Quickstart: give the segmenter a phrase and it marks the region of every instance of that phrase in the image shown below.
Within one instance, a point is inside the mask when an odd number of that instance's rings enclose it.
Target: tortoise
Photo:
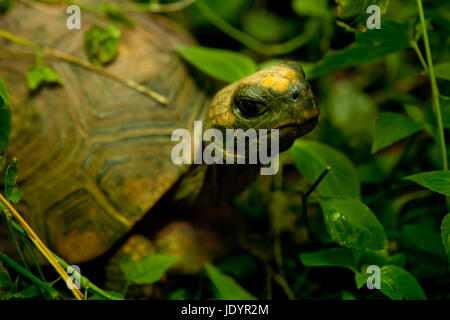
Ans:
[[[164,105],[115,80],[73,64],[55,60],[45,60],[61,77],[63,85],[43,89],[32,94],[28,92],[25,79],[26,70],[34,62],[24,54],[0,55],[0,72],[11,95],[11,108],[13,112],[13,130],[7,155],[20,160],[19,183],[24,192],[24,197],[17,207],[44,242],[55,252],[72,264],[86,262],[102,255],[127,234],[139,220],[152,214],[153,208],[160,199],[171,195],[178,199],[194,199],[194,205],[200,198],[217,199],[209,196],[213,185],[220,185],[220,193],[228,199],[245,187],[258,172],[259,165],[236,165],[175,164],[171,159],[171,153],[177,142],[170,139],[174,129],[185,128],[192,132],[194,120],[202,120],[204,128],[229,129],[279,129],[280,152],[288,149],[296,139],[310,131],[316,126],[319,113],[316,101],[300,64],[290,61],[263,69],[234,83],[227,85],[213,96],[208,93],[209,82],[199,82],[177,52],[177,46],[197,44],[190,35],[168,18],[158,15],[134,14],[133,19],[138,22],[134,28],[121,28],[121,39],[116,59],[104,68],[109,71],[139,83],[168,98],[168,104]],[[68,30],[65,26],[67,15],[64,8],[44,5],[34,8],[17,3],[13,11],[1,17],[0,28],[23,37],[83,59],[83,33],[90,27],[100,23],[98,18],[88,12],[82,12],[81,30]],[[25,48],[1,39],[1,47],[9,51],[23,52]],[[0,240],[0,251],[13,250],[5,232]],[[162,212],[166,217],[169,221],[171,213]],[[211,208],[218,204],[213,200]]]

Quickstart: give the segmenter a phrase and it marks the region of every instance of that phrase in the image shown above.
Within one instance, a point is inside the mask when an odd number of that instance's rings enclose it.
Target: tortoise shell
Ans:
[[[42,239],[58,254],[72,263],[85,261],[101,255],[128,231],[186,171],[189,167],[172,164],[170,155],[174,142],[170,139],[172,131],[177,128],[193,129],[193,120],[204,119],[208,97],[189,74],[176,52],[176,46],[195,44],[187,33],[162,16],[133,15],[138,22],[134,28],[122,28],[118,56],[106,69],[125,78],[133,80],[167,97],[169,102],[166,106],[110,78],[66,62],[45,60],[61,77],[63,85],[51,88],[44,88],[31,96],[27,89],[25,75],[28,67],[34,63],[34,56],[23,54],[24,47],[0,39],[1,50],[14,53],[0,56],[0,72],[11,95],[11,107],[13,111],[13,131],[9,153],[20,160],[19,184],[23,189],[25,195],[18,208]],[[86,11],[81,13],[81,30],[67,30],[65,7],[38,6],[38,10],[17,3],[14,9],[0,19],[0,28],[40,44],[46,45],[86,60],[83,50],[83,32],[100,21]]]

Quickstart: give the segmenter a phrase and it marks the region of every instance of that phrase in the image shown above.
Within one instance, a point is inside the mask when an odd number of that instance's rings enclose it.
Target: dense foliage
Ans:
[[[441,299],[450,299],[450,217],[449,213],[450,181],[447,160],[446,130],[450,127],[450,2],[434,0],[415,1],[363,0],[276,0],[200,0],[187,7],[167,15],[187,28],[199,42],[198,46],[178,48],[178,52],[186,62],[194,66],[197,73],[221,85],[235,81],[262,68],[287,59],[301,61],[322,110],[318,127],[281,156],[282,170],[274,177],[261,177],[233,201],[235,209],[252,226],[244,245],[213,265],[206,265],[202,274],[187,276],[166,273],[177,258],[153,253],[136,262],[127,256],[119,264],[126,279],[122,294],[128,297],[151,285],[159,298],[174,299]],[[53,275],[50,268],[30,267],[22,256],[21,265],[0,253],[0,298],[69,297],[63,285],[45,280]],[[90,8],[102,11],[111,24],[108,28],[94,27],[84,36],[87,59],[99,66],[114,60],[120,38],[120,28],[132,28],[134,24],[124,7],[109,5]],[[43,86],[50,84],[62,85],[58,75],[38,58],[26,76],[29,90],[52,90]],[[9,96],[4,83],[0,79],[0,151],[8,148],[12,114],[8,108]],[[12,203],[18,203],[22,195],[16,180],[19,173],[15,159],[5,170],[5,196]],[[4,204],[0,203],[11,231],[27,244],[29,236]],[[381,29],[368,29],[365,22],[372,15],[365,10],[372,3],[381,8]],[[367,288],[368,266],[380,267],[380,291]],[[82,287],[95,294],[89,298],[122,298],[118,293],[106,293],[83,278]],[[15,10],[10,0],[1,0],[0,11]],[[143,0],[136,8],[152,8]],[[89,278],[102,287],[101,279]]]

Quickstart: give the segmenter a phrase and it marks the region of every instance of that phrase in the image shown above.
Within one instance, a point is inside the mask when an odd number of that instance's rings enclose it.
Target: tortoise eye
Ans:
[[[244,99],[238,99],[236,102],[237,107],[242,115],[242,116],[247,117],[255,117],[259,116],[263,114],[267,111],[268,107],[264,103],[252,100]]]

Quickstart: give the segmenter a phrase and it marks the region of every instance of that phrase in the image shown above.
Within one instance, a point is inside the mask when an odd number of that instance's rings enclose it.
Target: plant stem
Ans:
[[[131,283],[131,281],[129,280],[127,280],[124,287],[122,294],[122,296],[124,296],[125,297],[128,291],[129,287]]]
[[[30,269],[25,259],[19,244],[17,240],[17,238],[11,225],[11,217],[9,212],[6,210],[4,211],[4,216],[7,226],[9,232],[11,237],[12,238],[17,251],[19,255],[21,261],[26,270],[30,270]]]
[[[60,51],[53,49],[49,47],[43,47],[42,49],[43,53],[55,58],[74,64],[89,70],[94,71],[117,81],[147,96],[152,98],[162,104],[167,105],[168,103],[167,98],[143,86],[138,83],[131,80],[127,79],[108,71],[101,67],[79,59],[75,57]]]
[[[300,194],[302,199],[302,212],[301,221],[305,227],[308,234],[310,241],[313,236],[312,230],[311,229],[309,225],[308,208],[308,198],[305,194],[301,192]]]
[[[42,55],[71,63],[78,66],[86,69],[95,72],[113,79],[155,100],[162,104],[167,105],[168,103],[167,98],[158,93],[147,88],[136,82],[129,79],[126,79],[107,70],[101,67],[79,59],[71,55],[58,50],[56,50],[46,46],[41,47],[33,42],[0,29],[0,37],[4,38],[27,47],[33,48],[38,52],[42,52]]]
[[[318,186],[321,182],[326,176],[331,169],[330,165],[329,167],[328,165],[321,174],[311,186],[307,191],[306,193],[305,191],[305,196],[308,197]]]
[[[8,265],[30,280],[33,283],[37,286],[43,289],[50,294],[51,297],[55,299],[56,298],[60,295],[59,292],[51,287],[46,283],[41,280],[35,276],[30,272],[21,266],[13,260],[7,256],[0,252],[0,260]]]
[[[181,0],[176,2],[164,4],[156,3],[147,3],[149,4],[141,3],[107,3],[108,7],[114,10],[125,12],[143,12],[162,13],[178,11],[182,10],[196,2],[198,0]],[[79,3],[74,1],[60,1],[69,5],[78,5],[78,6],[88,10],[99,11],[103,11],[105,8],[105,3],[101,2],[100,3],[88,2]]]
[[[271,270],[266,270],[266,285],[267,295],[266,300],[272,300],[272,274]]]
[[[284,277],[283,277],[278,274],[274,273],[273,276],[274,280],[279,284],[286,294],[290,300],[294,300],[295,298],[295,296],[292,290],[291,290]]]
[[[439,137],[442,157],[443,166],[443,170],[446,171],[448,170],[448,163],[446,145],[443,124],[440,106],[439,97],[439,91],[434,71],[434,69],[428,35],[424,14],[422,3],[422,0],[417,0],[417,5],[423,33],[424,45],[427,59],[432,91],[432,100],[437,119],[439,133]],[[450,202],[448,197],[446,196],[447,208],[450,208]]]
[[[94,293],[96,293],[108,299],[113,300],[122,300],[116,297],[115,297],[101,289],[94,284],[87,278],[81,275],[74,270],[74,275],[76,275],[80,276],[80,278],[81,286],[86,289]],[[54,253],[52,253],[56,260],[66,269],[69,267],[69,264],[61,258]]]
[[[414,39],[410,44],[412,48],[413,48],[417,55],[422,65],[422,66],[427,73],[428,71],[428,67],[420,50],[416,41]]]
[[[86,289],[93,293],[96,293],[108,299],[113,300],[121,300],[116,297],[113,296],[107,292],[104,291],[91,282],[90,281],[90,280],[83,276],[78,273],[74,270],[74,275],[78,275],[80,278],[81,286]],[[12,227],[23,237],[28,238],[28,236],[22,227],[16,223],[17,222],[12,221]],[[69,266],[69,264],[64,260],[55,254],[56,253],[51,252],[56,260],[66,271]]]
[[[55,259],[53,255],[40,239],[34,231],[22,217],[8,201],[4,197],[0,192],[0,201],[7,207],[14,217],[24,229],[30,239],[41,253],[54,268],[64,281],[67,282],[69,276],[61,266]],[[72,292],[78,300],[83,300],[83,294],[76,288],[72,288]]]
[[[263,55],[282,55],[291,52],[302,46],[310,40],[311,40],[319,24],[317,20],[309,20],[306,24],[304,32],[298,36],[284,43],[268,45],[257,40],[251,37],[245,33],[232,26],[216,13],[202,0],[195,3],[197,7],[205,17],[208,20],[220,30],[232,38],[238,41],[253,50]]]
[[[36,259],[29,246],[25,235],[20,234],[20,237],[25,248],[28,254],[33,262],[36,269],[37,269],[41,280],[45,282],[46,281],[42,271],[39,264]],[[40,287],[37,287],[43,297],[45,297],[45,294]]]
[[[38,262],[30,248],[28,244],[27,240],[25,236],[21,234],[21,239],[23,244],[26,249],[26,250],[38,272],[41,279],[41,280],[46,281],[43,273]]]
[[[331,169],[332,168],[328,165],[316,180],[305,193],[300,191],[300,193],[302,200],[302,222],[306,228],[306,229],[311,240],[314,236],[311,229],[309,225],[308,212],[308,200],[310,195],[318,186],[326,176]]]

